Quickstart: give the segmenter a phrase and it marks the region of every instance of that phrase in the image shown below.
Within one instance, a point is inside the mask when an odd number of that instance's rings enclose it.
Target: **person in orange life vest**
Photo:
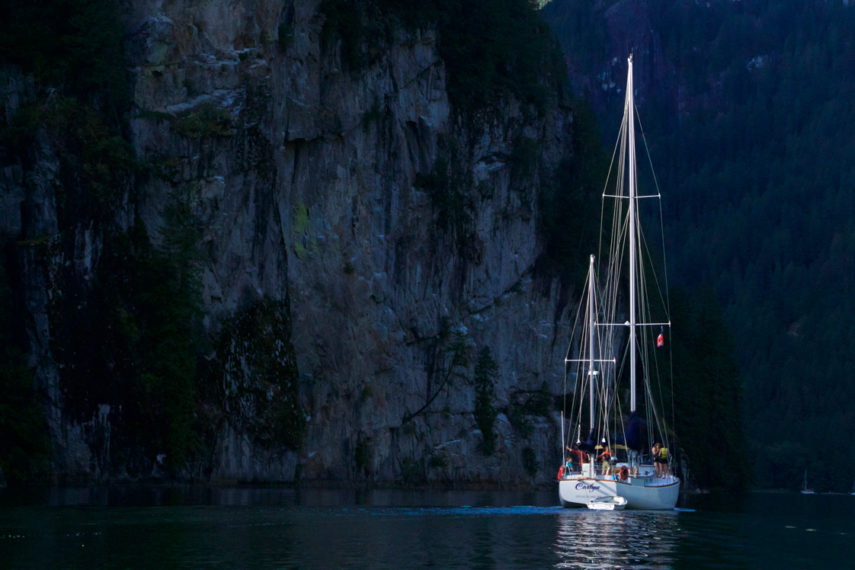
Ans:
[[[611,455],[610,450],[608,445],[606,444],[602,452],[598,457],[602,462],[602,475],[611,475]]]

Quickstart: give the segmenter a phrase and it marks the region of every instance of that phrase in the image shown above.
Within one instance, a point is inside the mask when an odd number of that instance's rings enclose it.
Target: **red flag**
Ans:
[[[664,333],[660,333],[657,338],[656,342],[656,346],[659,347],[663,347],[664,345]]]

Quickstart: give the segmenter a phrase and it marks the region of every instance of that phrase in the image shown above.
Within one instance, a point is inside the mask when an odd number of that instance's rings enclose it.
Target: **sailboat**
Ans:
[[[650,268],[642,254],[649,247],[642,234],[638,206],[640,199],[659,198],[659,194],[639,195],[635,143],[635,114],[632,61],[629,56],[623,119],[614,154],[618,158],[613,191],[609,190],[615,163],[613,159],[603,198],[614,203],[611,237],[604,285],[598,285],[595,255],[590,255],[587,281],[577,313],[577,325],[565,358],[566,384],[573,384],[569,416],[562,413],[561,429],[563,461],[558,474],[559,499],[562,505],[598,508],[610,502],[632,509],[673,509],[678,501],[681,480],[671,472],[672,455],[667,454],[669,434],[653,397],[656,384],[652,379],[662,366],[657,350],[664,342],[664,329],[670,326],[666,302],[654,307],[647,298],[654,296],[647,284]],[[620,379],[629,376],[628,402],[620,387]],[[628,300],[628,311],[621,312],[618,301]],[[637,400],[640,387],[644,401],[641,406]]]

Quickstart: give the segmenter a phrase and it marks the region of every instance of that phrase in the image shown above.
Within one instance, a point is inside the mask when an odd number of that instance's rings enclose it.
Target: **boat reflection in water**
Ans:
[[[602,512],[585,510],[567,510],[561,513],[554,550],[558,560],[555,566],[560,568],[643,567],[672,567],[676,561],[676,550],[679,534],[678,513],[671,511],[620,511]]]

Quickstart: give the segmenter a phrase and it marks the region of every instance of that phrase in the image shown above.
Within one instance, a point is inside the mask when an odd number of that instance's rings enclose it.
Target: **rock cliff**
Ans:
[[[382,15],[383,33],[356,46],[364,57],[354,60],[351,45],[330,33],[324,4],[311,0],[213,0],[208,2],[132,0],[124,12],[125,62],[132,80],[132,110],[126,136],[139,166],[111,195],[108,224],[63,210],[69,168],[48,128],[37,128],[24,161],[9,151],[0,174],[0,198],[8,280],[21,299],[26,359],[44,393],[51,439],[51,472],[62,481],[162,475],[169,462],[167,450],[148,446],[138,459],[121,454],[131,437],[116,435],[130,415],[127,395],[117,395],[125,369],[114,349],[98,378],[68,380],[81,352],[71,353],[57,329],[84,329],[103,299],[115,259],[126,259],[114,238],[144,229],[144,240],[160,258],[189,269],[174,290],[192,294],[204,340],[189,371],[198,390],[190,421],[203,436],[172,471],[183,477],[224,480],[292,482],[296,480],[524,483],[551,480],[559,449],[554,399],[561,393],[568,312],[560,280],[534,270],[543,248],[538,199],[572,146],[572,115],[556,96],[539,112],[508,94],[488,110],[466,117],[449,97],[447,67],[439,52],[436,26],[406,26]],[[7,66],[2,75],[3,108],[7,125],[24,105],[48,100],[29,75]],[[146,402],[157,389],[167,402],[177,401],[180,386],[154,384],[164,364],[149,364],[135,402]],[[144,314],[145,297],[125,281],[127,305]],[[109,349],[111,330],[88,333]],[[71,313],[56,306],[69,307],[70,288],[81,298]],[[476,400],[481,397],[480,409],[494,420],[478,423]],[[172,426],[159,440],[170,446],[177,429]],[[160,418],[184,417],[167,405]],[[485,452],[484,435],[494,435],[494,448]]]

